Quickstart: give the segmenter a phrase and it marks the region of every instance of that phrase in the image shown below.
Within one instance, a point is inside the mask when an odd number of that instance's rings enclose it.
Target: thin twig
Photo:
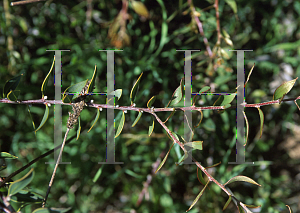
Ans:
[[[45,196],[44,200],[42,204],[43,209],[44,208],[49,194],[51,189],[51,187],[53,183],[57,168],[58,168],[59,162],[61,158],[62,154],[65,144],[68,134],[70,130],[68,127],[67,130],[65,134],[64,140],[62,144],[60,152],[57,160],[56,163],[51,179],[49,183],[48,189]]]

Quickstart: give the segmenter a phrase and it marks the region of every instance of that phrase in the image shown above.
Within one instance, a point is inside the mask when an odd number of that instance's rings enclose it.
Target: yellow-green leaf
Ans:
[[[224,184],[224,186],[230,183],[238,181],[242,181],[254,184],[260,186],[262,186],[250,178],[246,176],[236,176],[232,178],[230,180]]]
[[[200,198],[204,191],[208,185],[210,181],[207,181],[206,185],[204,187],[201,191],[197,196],[189,208],[186,212],[188,212],[197,202]]]
[[[94,88],[95,84],[95,80],[97,73],[97,68],[95,64],[95,67],[93,75],[91,79],[91,81],[88,88],[88,92],[92,92]]]
[[[180,85],[174,92],[172,96],[173,99],[169,102],[167,106],[173,106],[179,103],[181,100],[183,96],[182,94],[183,88],[183,84],[182,86],[183,79],[181,79],[180,84]]]
[[[264,115],[262,111],[258,106],[257,108],[259,112],[260,120],[260,138],[262,136],[264,121]]]
[[[44,115],[42,120],[39,126],[35,131],[36,132],[44,125],[48,118],[49,114],[49,108],[46,103],[45,107],[46,107]]]
[[[5,152],[1,152],[0,158],[11,159],[16,159],[19,158],[9,153]]]
[[[98,120],[100,115],[100,109],[98,109],[97,112],[96,116],[91,127],[90,128],[87,132],[89,132],[94,126]]]
[[[156,96],[153,96],[147,103],[147,107],[150,108],[151,108],[151,107],[154,102],[156,98]]]
[[[288,208],[290,213],[293,213],[292,209],[287,205],[286,205]]]
[[[26,175],[19,179],[13,182],[11,182],[11,183],[8,190],[8,195],[11,196],[17,193],[23,189],[25,187],[32,181],[34,174],[33,170],[35,169],[33,167]]]
[[[197,177],[199,182],[203,185],[205,185],[205,181],[202,174],[202,170],[197,167]]]
[[[131,104],[133,104],[135,99],[136,93],[137,95],[138,85],[140,80],[143,73],[141,73],[141,74],[135,83],[132,89],[130,94]]]
[[[132,125],[133,128],[137,123],[141,117],[143,113],[140,111],[139,112],[139,113],[137,117]]]
[[[11,101],[17,101],[18,99],[19,93],[20,95],[20,90],[12,90],[7,94],[7,98]]]
[[[149,127],[148,135],[150,136],[152,133],[154,129],[154,119],[152,116],[152,123]]]
[[[164,164],[172,148],[175,143],[173,141],[173,143],[168,152],[161,163],[160,164],[155,172],[156,173],[159,171]]]
[[[243,112],[246,123],[246,140],[244,146],[246,146],[248,140],[249,130],[249,125],[247,117],[244,111]]]
[[[124,126],[125,120],[125,114],[123,110],[122,115],[117,131],[115,137],[116,138],[119,136]]]
[[[80,117],[78,117],[78,124],[77,135],[77,139],[75,140],[78,140],[80,135],[81,128],[80,121]]]
[[[55,55],[53,61],[53,62],[51,67],[48,73],[43,82],[42,87],[41,85],[42,98],[44,98],[44,92],[46,91],[46,87],[48,83],[49,77],[53,69],[55,62]]]
[[[232,199],[231,195],[229,195],[229,197],[223,208],[223,211],[227,208],[230,203]]]
[[[225,0],[228,5],[230,6],[234,13],[237,13],[237,5],[235,0]]]
[[[298,76],[296,79],[286,82],[279,86],[275,91],[273,95],[273,100],[277,100],[283,98],[285,95],[286,94],[291,90],[295,83],[298,78]]]

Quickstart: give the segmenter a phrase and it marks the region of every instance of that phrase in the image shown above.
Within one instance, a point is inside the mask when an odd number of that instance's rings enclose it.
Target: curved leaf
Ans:
[[[45,108],[46,107],[44,115],[42,120],[39,126],[35,131],[36,132],[44,125],[48,118],[49,114],[49,108],[47,104],[45,104]]]
[[[225,0],[225,1],[231,8],[236,15],[237,12],[237,5],[235,0]]]
[[[139,82],[143,73],[141,73],[141,74],[135,83],[131,91],[130,95],[131,105],[134,103],[135,97],[137,93],[138,87]]]
[[[3,88],[3,98],[6,98],[7,94],[12,90],[15,90],[19,84],[21,77],[23,76],[24,72],[19,75],[11,79],[6,82]]]
[[[137,117],[132,125],[133,128],[137,123],[141,117],[143,113],[140,111],[139,112],[139,113]]]
[[[94,126],[98,120],[100,116],[100,109],[98,109],[97,112],[96,116],[91,127],[90,128],[87,132],[88,133]]]
[[[185,150],[183,157],[182,155],[178,162],[175,163],[176,165],[177,166],[181,164],[184,160],[188,158],[188,154]]]
[[[170,101],[167,106],[167,107],[169,106],[173,106],[179,103],[182,99],[183,95],[182,93],[183,89],[183,84],[182,86],[183,79],[181,79],[180,84],[180,85],[174,92],[172,96],[173,99],[171,100]]]
[[[9,153],[5,152],[1,152],[0,158],[11,159],[16,159],[19,158]]]
[[[227,208],[230,203],[232,199],[231,195],[229,195],[229,197],[223,208],[223,211]]]
[[[154,102],[156,98],[156,96],[153,96],[147,103],[147,107],[150,108],[151,108],[151,107]]]
[[[91,79],[91,81],[88,88],[88,93],[93,91],[95,84],[95,80],[97,73],[97,68],[95,64],[95,67],[93,75]],[[82,86],[81,90],[83,88]]]
[[[208,185],[210,181],[207,181],[206,185],[204,187],[201,191],[197,196],[189,208],[186,212],[188,212],[197,202],[200,198],[204,191]]]
[[[43,99],[44,97],[44,92],[46,91],[46,87],[48,83],[49,77],[53,69],[55,62],[55,55],[53,61],[51,68],[50,69],[50,70],[45,78],[41,87],[42,97]]]
[[[125,120],[125,114],[123,110],[122,115],[117,131],[115,137],[116,138],[119,136],[124,126]]]
[[[73,208],[70,207],[68,208],[39,208],[33,211],[33,213],[64,213],[69,211]]]
[[[260,120],[260,138],[262,136],[264,121],[264,115],[262,111],[258,106],[257,108],[259,112]]]
[[[197,167],[197,177],[199,182],[203,185],[205,185],[205,181],[202,174],[202,170]]]
[[[152,116],[152,123],[149,127],[148,135],[149,137],[152,133],[154,129],[154,119]]]
[[[250,77],[255,65],[255,62],[251,69],[249,73],[246,81],[244,86],[246,87],[248,80],[249,82]]]
[[[33,178],[34,174],[33,170],[35,169],[33,167],[27,174],[18,180],[10,183],[10,185],[8,191],[8,195],[11,196],[19,192],[31,182]]]
[[[114,91],[115,93],[114,92],[115,97],[119,98],[116,100],[119,100],[121,98],[122,94],[122,89],[118,89]]]
[[[20,95],[20,90],[12,90],[7,94],[7,98],[11,101],[17,101],[18,99],[19,93]]]
[[[35,130],[35,125],[33,120],[32,117],[30,110],[30,109],[29,105],[27,105],[30,118],[32,122],[33,128]],[[35,135],[36,133],[34,130]]]
[[[245,147],[246,145],[248,140],[249,130],[249,125],[247,117],[244,111],[243,112],[246,123],[246,141],[244,145]]]
[[[160,164],[155,172],[156,173],[159,171],[164,164],[167,159],[168,156],[172,148],[175,143],[173,141],[173,143],[168,152],[161,163]]]
[[[78,139],[80,135],[81,128],[80,121],[80,115],[78,118],[78,123],[77,136],[76,140],[78,140]]]
[[[39,193],[32,192],[28,190],[24,190],[24,189],[12,196],[10,200],[17,203],[40,203],[44,200],[43,199],[42,195],[38,194]]]
[[[273,100],[277,100],[283,98],[285,95],[286,94],[291,90],[295,83],[298,78],[298,77],[295,79],[284,83],[276,89],[273,95]]]
[[[293,213],[292,209],[287,205],[286,205],[288,208],[290,213]]]
[[[254,184],[260,186],[262,186],[250,178],[246,176],[236,176],[232,178],[228,181],[228,182],[224,184],[224,186],[230,183],[238,181],[243,181]]]

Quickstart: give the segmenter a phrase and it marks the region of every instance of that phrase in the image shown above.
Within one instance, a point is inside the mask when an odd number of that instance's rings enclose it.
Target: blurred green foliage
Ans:
[[[0,89],[10,79],[25,71],[18,87],[20,91],[19,100],[41,99],[40,88],[51,66],[54,53],[45,50],[66,49],[71,51],[62,53],[62,91],[71,85],[91,77],[96,63],[98,72],[95,92],[106,92],[106,53],[100,50],[120,48],[124,51],[115,51],[115,89],[123,89],[123,96],[116,104],[123,106],[130,105],[130,91],[138,76],[143,72],[135,103],[139,107],[145,107],[152,96],[157,96],[153,107],[165,107],[184,76],[184,54],[175,50],[196,49],[201,51],[192,53],[192,91],[197,92],[205,86],[211,86],[211,92],[236,92],[236,54],[228,49],[245,49],[254,51],[245,53],[245,75],[256,64],[247,86],[246,103],[257,103],[272,100],[273,92],[282,83],[300,76],[300,44],[300,1],[262,1],[236,1],[237,10],[236,14],[234,5],[225,3],[234,1],[219,1],[220,24],[223,37],[229,34],[233,48],[223,38],[219,46],[215,46],[218,40],[216,14],[213,0],[193,2],[195,9],[199,14],[205,36],[214,55],[209,58],[203,39],[186,1],[152,1],[148,0],[142,1],[150,13],[148,19],[135,13],[129,1],[128,20],[116,19],[125,6],[121,0],[49,1],[6,8],[8,1],[4,0],[0,10]],[[71,212],[185,212],[203,187],[197,179],[196,166],[190,165],[177,166],[179,147],[174,146],[164,166],[152,179],[145,197],[138,207],[136,203],[154,163],[164,153],[168,151],[172,143],[163,129],[155,121],[154,134],[148,138],[148,128],[152,121],[151,116],[144,113],[135,127],[131,128],[138,112],[127,112],[124,129],[116,141],[115,151],[116,161],[125,163],[118,165],[99,165],[98,162],[104,162],[106,149],[106,111],[104,108],[95,127],[88,133],[82,131],[80,139],[71,141],[64,149],[63,162],[71,162],[71,165],[60,165],[48,201],[50,207],[72,207]],[[299,111],[293,102],[261,107],[265,117],[263,136],[259,138],[260,122],[257,110],[250,108],[245,109],[250,126],[249,139],[246,149],[246,161],[258,161],[257,166],[228,165],[228,162],[235,161],[236,110],[230,108],[220,115],[215,111],[204,111],[203,121],[195,131],[194,140],[203,140],[203,151],[194,151],[192,155],[206,167],[222,161],[221,165],[207,170],[222,184],[237,175],[249,176],[263,186],[259,187],[242,183],[233,183],[230,187],[236,197],[247,204],[262,205],[259,212],[288,212],[286,205],[290,205],[293,210],[300,209],[299,202],[299,154],[292,154],[299,145]],[[0,137],[1,149],[20,158],[7,160],[7,169],[0,172],[2,176],[7,176],[40,155],[53,148],[54,105],[50,107],[49,119],[35,136],[27,106],[23,105],[0,103]],[[217,185],[211,183],[191,212],[220,212],[228,198]],[[44,195],[54,166],[44,163],[54,161],[53,154],[35,164],[35,176],[29,187],[34,191]],[[171,131],[183,135],[183,112],[177,112],[166,124]],[[32,118],[37,128],[44,114],[45,107],[41,105],[30,106]],[[96,115],[96,109],[86,107],[81,114],[81,126],[89,125]],[[202,95],[196,105],[211,106],[219,97]],[[48,99],[54,100],[53,74],[48,81]],[[65,132],[69,106],[63,106],[63,132]],[[297,82],[286,98],[298,97],[299,86]],[[93,96],[94,103],[105,103],[105,96]],[[24,207],[24,212],[30,212],[41,206],[37,204]],[[224,212],[237,212],[236,207],[231,203]],[[113,35],[111,27],[118,22],[123,23]],[[102,171],[98,180],[94,184],[93,179],[100,167]],[[122,114],[116,109],[116,129]],[[170,114],[162,112],[157,115],[164,121]],[[193,112],[193,119],[199,121],[199,112]],[[29,171],[24,171],[14,179],[20,178]]]

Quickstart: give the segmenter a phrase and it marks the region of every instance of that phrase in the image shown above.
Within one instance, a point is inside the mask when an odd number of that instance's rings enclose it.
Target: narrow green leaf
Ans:
[[[32,118],[32,115],[31,114],[29,105],[27,105],[28,110],[30,118],[32,122],[33,128],[35,130],[36,129],[35,126],[34,122]],[[36,133],[34,130],[35,136],[36,134]]]
[[[199,182],[203,185],[205,185],[206,184],[202,174],[202,170],[197,167],[197,177]]]
[[[95,183],[99,178],[102,173],[102,172],[104,165],[102,165],[98,170],[95,176],[94,175],[93,182]]]
[[[124,126],[125,120],[125,114],[123,110],[122,115],[117,131],[115,137],[116,138],[119,136]]]
[[[208,185],[210,181],[207,181],[206,185],[204,187],[201,191],[197,196],[189,208],[186,212],[188,212],[197,202],[200,198],[204,191]]]
[[[175,143],[173,143],[168,152],[161,163],[160,164],[155,172],[156,173],[159,171],[164,164],[167,159],[168,156],[172,148]]]
[[[133,128],[137,123],[141,117],[143,113],[140,111],[139,112],[139,113],[137,117],[132,125]]]
[[[17,180],[13,182],[11,182],[11,183],[8,190],[8,195],[11,196],[19,192],[20,191],[25,187],[32,181],[34,174],[33,170],[35,169],[33,167],[27,174],[18,180]]]
[[[199,92],[199,93],[203,93],[206,92],[211,89],[209,86],[204,86]]]
[[[32,192],[29,190],[24,189],[12,196],[10,200],[16,203],[23,203],[21,204],[28,203],[40,203],[44,200],[43,199],[42,195],[38,194],[39,193]]]
[[[91,79],[91,81],[88,88],[88,93],[93,91],[95,84],[95,80],[97,73],[97,68],[95,64],[95,67],[93,75]]]
[[[247,79],[245,83],[245,87],[246,87],[248,80],[249,82],[250,77],[255,65],[255,62],[251,69],[248,75]]]
[[[226,2],[231,8],[236,15],[237,12],[237,5],[235,0],[225,0]]]
[[[7,94],[7,98],[11,101],[17,101],[18,99],[19,93],[20,95],[20,90],[12,90]]]
[[[238,207],[239,213],[245,213],[244,209],[242,208],[243,207],[238,204]]]
[[[69,211],[73,208],[70,207],[68,208],[39,208],[33,211],[33,213],[64,213]]]
[[[262,205],[257,206],[253,205],[244,204],[246,207],[251,208],[258,208],[262,206]]]
[[[245,147],[246,145],[248,140],[249,130],[249,125],[247,117],[244,111],[243,112],[246,123],[246,141],[244,145]]]
[[[138,87],[139,82],[143,73],[141,73],[141,74],[135,83],[131,91],[130,95],[131,105],[133,104],[137,93]]]
[[[195,128],[199,126],[201,124],[203,117],[203,113],[200,109],[198,112],[200,112],[201,116],[201,118],[199,122],[195,127],[194,125]]]
[[[281,98],[291,90],[295,83],[298,78],[298,76],[296,79],[286,82],[279,86],[275,91],[273,95],[273,100],[277,100]]]
[[[231,195],[229,195],[229,197],[223,208],[223,211],[227,208],[230,203],[232,199]]]
[[[97,109],[97,113],[92,125],[90,128],[87,132],[87,133],[90,132],[90,131],[94,126],[98,120],[100,116],[100,109]]]
[[[154,102],[156,98],[156,96],[153,96],[147,103],[147,107],[150,108],[151,108],[151,107]]]
[[[264,115],[262,111],[258,106],[257,108],[259,112],[260,120],[260,138],[262,136],[264,121]]]
[[[224,186],[230,183],[238,181],[242,181],[254,184],[260,186],[262,186],[250,178],[246,176],[236,176],[232,178],[228,181],[228,182],[224,184]]]
[[[139,175],[131,170],[127,169],[126,168],[125,173],[133,177],[138,178],[144,178],[144,176],[140,175]]]
[[[77,139],[75,140],[78,140],[80,135],[81,128],[80,121],[80,115],[78,118],[78,124],[77,135]]]
[[[192,141],[194,142],[190,142],[183,144],[186,146],[187,146],[191,147],[195,149],[202,150],[203,148],[202,143],[203,145],[203,141]]]
[[[179,103],[182,99],[183,95],[182,96],[183,87],[182,85],[183,79],[181,79],[180,84],[180,85],[174,92],[172,96],[172,100],[170,100],[170,101],[167,106],[167,107],[169,106],[173,106]]]
[[[212,165],[213,166],[205,167],[207,169],[208,168],[212,168],[217,166],[221,164],[221,160],[220,162]]]
[[[44,115],[42,120],[39,126],[35,131],[35,133],[40,129],[42,129],[40,128],[44,125],[48,118],[49,114],[49,108],[47,104],[45,104],[45,108],[46,107]]]
[[[165,123],[174,115],[176,111],[174,111],[176,110],[172,111],[170,115],[168,117],[163,123]],[[300,109],[299,108],[299,110],[300,110]]]
[[[181,164],[184,160],[188,158],[188,154],[185,150],[183,157],[182,155],[178,162],[175,163],[176,165],[177,166]]]
[[[20,80],[24,73],[21,73],[21,74],[11,79],[6,82],[3,88],[3,98],[6,98],[7,94],[12,90],[15,90],[19,84]]]
[[[9,153],[5,152],[1,152],[1,154],[0,158],[11,159],[16,159],[19,158]]]
[[[50,70],[45,78],[41,87],[42,97],[43,99],[44,97],[44,92],[45,92],[47,87],[46,87],[48,83],[49,77],[53,69],[55,62],[55,55],[53,61],[51,68],[50,69]]]
[[[149,127],[148,135],[149,137],[152,133],[154,129],[154,119],[152,116],[152,123]]]

